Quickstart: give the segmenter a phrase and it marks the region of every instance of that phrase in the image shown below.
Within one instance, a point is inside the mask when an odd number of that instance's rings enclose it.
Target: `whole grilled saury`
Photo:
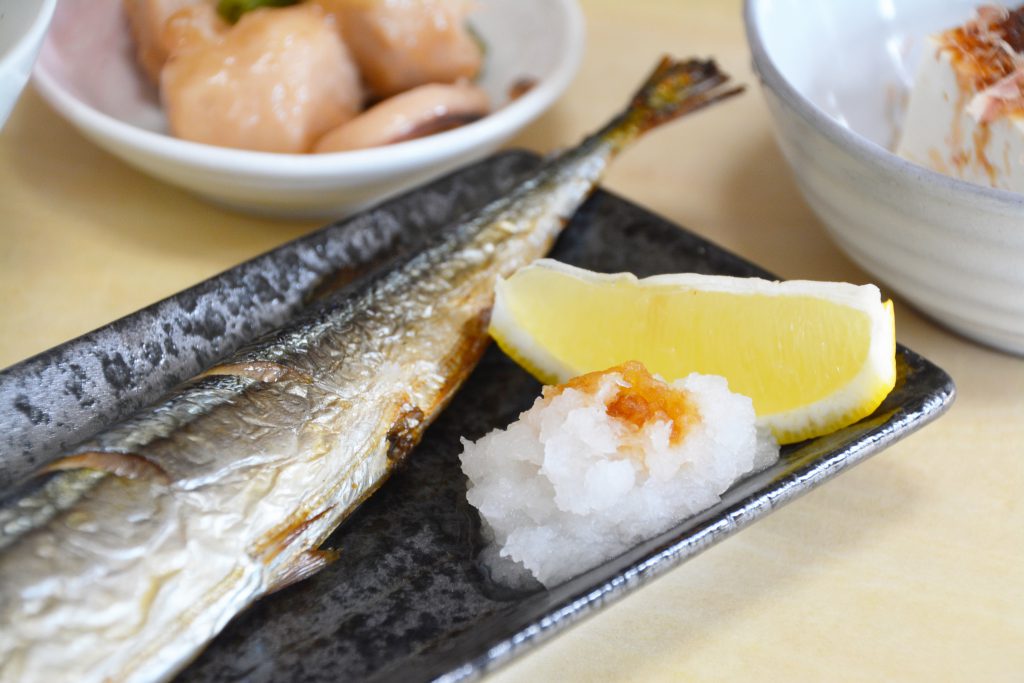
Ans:
[[[235,615],[262,595],[316,572],[331,556],[317,547],[359,503],[373,493],[443,408],[483,352],[494,282],[546,253],[570,215],[589,194],[610,160],[633,138],[661,123],[735,93],[712,62],[664,59],[622,114],[578,146],[553,158],[504,197],[452,225],[419,252],[379,274],[348,288],[289,326],[264,337],[172,392],[169,397],[58,457],[0,506],[0,681],[146,681],[167,679],[189,662]]]

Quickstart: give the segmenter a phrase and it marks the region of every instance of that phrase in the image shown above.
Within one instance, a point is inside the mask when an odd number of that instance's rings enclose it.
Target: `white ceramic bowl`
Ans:
[[[0,0],[0,128],[5,123],[28,79],[54,11],[56,0]]]
[[[33,76],[40,93],[62,115],[98,145],[153,176],[186,189],[222,205],[266,215],[286,217],[334,217],[428,179],[494,150],[548,108],[569,84],[579,64],[584,40],[583,19],[575,0],[481,0],[470,21],[488,46],[481,84],[495,104],[505,104],[509,87],[522,76],[537,79],[536,85],[524,95],[475,123],[425,138],[373,149],[317,155],[263,153],[217,147],[175,139],[166,133],[166,122],[155,93],[135,65],[130,37],[121,13],[122,0],[61,0]]]
[[[927,34],[960,24],[969,17],[981,0],[841,0],[809,2],[802,0],[746,0],[745,17],[752,56],[775,124],[778,141],[804,195],[837,244],[860,265],[928,315],[971,338],[1007,351],[1024,355],[1024,195],[970,184],[910,163],[889,151],[898,123],[890,113],[894,99],[911,85]]]

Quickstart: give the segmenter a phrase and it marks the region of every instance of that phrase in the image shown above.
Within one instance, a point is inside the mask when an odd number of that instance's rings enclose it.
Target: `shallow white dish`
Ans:
[[[0,128],[5,123],[28,79],[56,6],[56,0],[0,0]]]
[[[373,149],[318,155],[275,154],[223,148],[180,140],[167,134],[166,122],[154,89],[136,67],[130,35],[121,13],[121,0],[61,0],[36,66],[34,80],[42,96],[64,117],[98,145],[145,172],[227,207],[279,217],[334,217],[411,186],[494,150],[548,108],[569,84],[578,67],[584,40],[583,18],[575,0],[481,0],[470,21],[488,46],[481,83],[498,109],[478,122],[425,138]],[[536,78],[536,86],[506,106],[509,86],[522,77]]]
[[[967,183],[910,163],[890,152],[900,120],[892,106],[910,86],[927,35],[963,23],[980,2],[976,0],[850,0],[808,3],[801,0],[746,0],[745,17],[752,56],[775,124],[778,141],[804,195],[838,245],[860,265],[933,318],[971,338],[1006,351],[1024,354],[1024,195]]]

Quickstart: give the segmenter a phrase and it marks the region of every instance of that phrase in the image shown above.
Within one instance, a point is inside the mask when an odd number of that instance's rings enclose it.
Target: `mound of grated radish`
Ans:
[[[543,395],[506,430],[494,430],[474,443],[463,439],[462,468],[469,481],[467,499],[479,510],[489,545],[482,557],[494,580],[507,585],[524,586],[523,567],[548,588],[609,559],[719,501],[719,496],[743,475],[770,465],[778,458],[778,444],[767,430],[757,430],[751,399],[731,392],[724,377],[695,374],[669,384],[648,373],[641,363],[631,362],[604,371],[583,375],[557,387],[545,387]]]

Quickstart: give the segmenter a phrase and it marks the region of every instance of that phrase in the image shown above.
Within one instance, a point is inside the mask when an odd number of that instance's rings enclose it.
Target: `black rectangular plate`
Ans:
[[[465,502],[465,481],[458,465],[459,437],[474,439],[515,419],[539,393],[540,385],[493,347],[399,472],[330,538],[326,545],[341,549],[340,559],[315,577],[266,598],[236,618],[177,680],[184,681],[465,680],[484,673],[938,417],[950,405],[956,389],[946,372],[906,348],[899,347],[897,387],[873,415],[837,433],[784,448],[779,463],[734,485],[717,505],[608,562],[550,590],[511,592],[491,584],[478,569],[479,530],[476,512]],[[335,272],[352,278],[387,256],[413,248],[454,217],[505,190],[540,160],[526,152],[505,152],[341,223],[326,227],[86,335],[0,372],[0,488],[28,474],[52,453],[89,436],[227,354],[244,341],[287,320]],[[772,277],[762,269],[614,195],[599,190],[574,217],[552,254],[557,259],[602,272],[630,271],[642,276],[672,271]]]

